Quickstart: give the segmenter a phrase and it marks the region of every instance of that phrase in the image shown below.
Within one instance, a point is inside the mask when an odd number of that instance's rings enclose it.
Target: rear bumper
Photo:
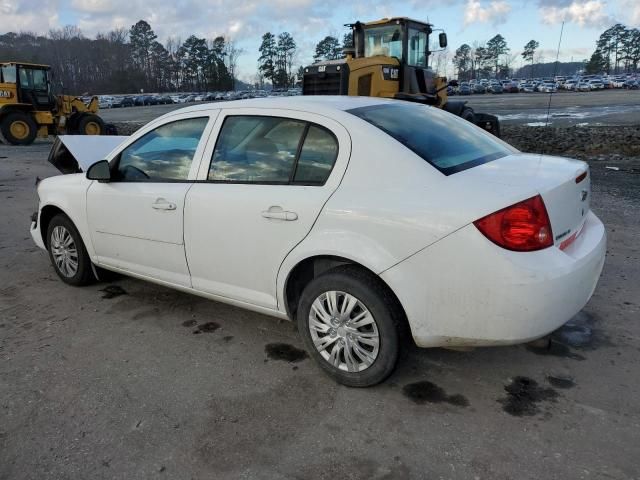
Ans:
[[[414,339],[421,347],[504,345],[522,343],[544,336],[561,326],[582,309],[592,295],[603,267],[606,249],[606,233],[603,225],[593,213],[588,212],[581,235],[564,252],[555,247],[536,252],[519,253],[501,249],[490,242],[472,225],[463,228],[383,273],[382,277],[393,289],[406,311]]]

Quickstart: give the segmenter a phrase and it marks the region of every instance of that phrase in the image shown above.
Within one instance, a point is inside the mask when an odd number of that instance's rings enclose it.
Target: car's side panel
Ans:
[[[356,261],[376,273],[381,272],[487,214],[536,194],[536,189],[520,186],[498,185],[477,181],[474,168],[448,176],[442,174],[407,148],[374,127],[356,119],[357,123],[350,129],[353,145],[352,157],[341,184],[324,207],[311,232],[290,254],[282,265],[278,276],[279,308],[284,309],[284,290],[286,278],[299,261],[317,255],[336,255]]]
[[[191,279],[184,252],[183,220],[185,198],[195,179],[206,143],[217,114],[218,110],[211,112],[169,115],[144,128],[110,155],[113,163],[121,151],[150,131],[164,124],[192,118],[209,117],[209,121],[202,135],[194,155],[187,180],[174,182],[93,182],[87,192],[87,216],[96,255],[96,263],[107,268],[112,267],[155,278],[178,285],[191,286]]]
[[[212,294],[223,296],[273,309],[277,308],[276,281],[277,273],[283,259],[309,232],[324,204],[338,186],[350,158],[351,144],[347,130],[336,122],[313,113],[272,109],[245,109],[223,109],[203,157],[198,183],[189,191],[185,206],[185,248],[194,288]],[[320,186],[247,184],[205,182],[218,133],[226,115],[257,115],[255,114],[298,119],[327,127],[336,136],[339,146],[338,157],[327,182]],[[266,212],[274,208],[281,208],[297,217],[290,221],[265,217]]]

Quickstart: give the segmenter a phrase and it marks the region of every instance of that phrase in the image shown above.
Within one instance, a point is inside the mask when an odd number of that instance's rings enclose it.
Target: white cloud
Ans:
[[[577,24],[581,26],[594,27],[604,27],[615,22],[608,14],[606,10],[607,4],[601,0],[574,0],[568,5],[560,6],[546,5],[540,6],[540,14],[543,22],[549,24],[556,24],[564,21]],[[638,2],[636,0],[631,1]]]
[[[464,25],[466,26],[475,23],[490,23],[493,25],[497,25],[506,22],[507,17],[511,10],[511,5],[503,0],[495,0],[483,5],[480,0],[468,0],[465,7],[464,20]]]
[[[19,32],[20,31],[28,31],[43,34],[50,29],[59,27],[58,19],[59,0],[0,0],[0,34],[9,31]]]
[[[640,0],[620,0],[619,11],[619,16],[624,20],[619,23],[623,23],[627,25],[636,27],[640,27]]]

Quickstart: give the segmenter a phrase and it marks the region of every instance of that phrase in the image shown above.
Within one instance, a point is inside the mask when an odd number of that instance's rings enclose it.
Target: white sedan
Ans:
[[[419,347],[448,347],[516,344],[543,337],[565,323],[587,303],[595,288],[605,259],[605,227],[590,209],[590,178],[587,164],[580,161],[520,152],[468,122],[434,107],[392,100],[358,97],[302,97],[261,99],[194,106],[161,116],[130,137],[61,137],[49,159],[67,174],[46,179],[38,185],[39,211],[32,217],[31,233],[37,245],[48,250],[54,268],[63,282],[80,286],[92,281],[103,268],[277,317],[296,320],[306,347],[322,368],[342,384],[367,387],[385,379],[394,369],[404,333],[409,333]]]

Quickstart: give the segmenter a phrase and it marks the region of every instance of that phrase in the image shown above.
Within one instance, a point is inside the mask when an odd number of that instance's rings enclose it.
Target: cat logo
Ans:
[[[12,92],[8,90],[0,90],[0,98],[11,98],[12,96]]]
[[[325,65],[321,65],[319,66],[318,67],[318,72],[324,72],[326,71],[326,67]]]

